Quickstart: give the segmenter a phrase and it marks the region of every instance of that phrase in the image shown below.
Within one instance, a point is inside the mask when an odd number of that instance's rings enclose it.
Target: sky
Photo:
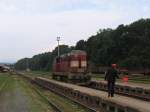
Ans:
[[[26,57],[31,57],[36,54],[51,51],[57,46],[56,37],[61,37],[60,44],[75,45],[78,40],[84,39],[84,40],[88,39],[91,35],[95,35],[99,29],[108,28],[115,28],[121,24],[129,24],[133,22],[142,18],[150,18],[150,0],[0,0],[0,62],[15,62],[19,59]]]

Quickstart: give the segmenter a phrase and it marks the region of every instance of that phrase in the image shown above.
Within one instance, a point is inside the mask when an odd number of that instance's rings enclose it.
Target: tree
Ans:
[[[57,57],[57,55],[58,47],[57,47],[51,52],[49,52],[36,55],[31,58],[25,58],[20,60],[15,64],[15,68],[19,70],[25,70],[27,67],[27,61],[28,63],[28,67],[32,70],[36,70],[47,71],[52,70],[52,64],[55,57]],[[74,47],[70,47],[66,45],[60,45],[60,54],[62,54],[70,52],[73,48]]]
[[[83,40],[79,40],[81,41],[78,41],[75,47],[76,50],[86,50],[86,42]]]
[[[141,69],[150,68],[150,39],[150,19],[141,19],[128,25],[120,25],[115,29],[100,29],[97,33],[97,34],[90,37],[85,41],[86,40],[79,40],[76,44],[76,46],[68,47],[70,46],[65,45],[61,45],[60,48],[60,54],[68,53],[69,52],[74,49],[86,51],[88,56],[88,62],[92,63],[93,65],[100,66],[110,66],[111,63],[115,63],[119,64],[119,66],[125,67],[131,69]],[[40,54],[35,56],[30,59],[29,58],[25,58],[20,60],[15,64],[15,68],[20,69],[26,69],[26,63],[28,60],[29,64],[29,65],[32,70],[51,70],[53,61],[57,54],[58,47],[57,47],[51,52]]]

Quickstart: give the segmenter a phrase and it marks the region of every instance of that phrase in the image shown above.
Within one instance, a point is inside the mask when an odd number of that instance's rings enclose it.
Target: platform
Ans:
[[[102,91],[98,90],[96,90],[85,87],[78,86],[71,84],[64,83],[56,81],[50,80],[43,78],[42,79],[46,80],[51,83],[58,85],[61,87],[64,87],[69,88],[82,93],[90,96],[102,99],[115,104],[121,105],[125,107],[131,108],[139,111],[140,112],[150,112],[150,102],[146,101],[144,101],[134,98],[124,96],[120,95],[114,95],[116,96],[112,98],[108,98],[107,96],[107,92]],[[134,111],[132,112],[136,112],[138,111]]]

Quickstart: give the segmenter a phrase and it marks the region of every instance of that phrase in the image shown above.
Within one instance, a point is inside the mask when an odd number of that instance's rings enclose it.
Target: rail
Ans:
[[[53,107],[56,112],[62,112],[58,107],[43,95],[39,90],[32,86],[33,89],[46,101]],[[70,99],[72,98],[66,97],[66,96],[59,93],[56,93],[55,91],[51,91],[57,94],[70,100],[70,101],[74,101],[73,102],[82,106],[88,110],[88,112],[97,112],[97,111],[91,108],[90,108],[76,100]],[[36,82],[35,79],[31,77],[21,73],[16,73],[21,76],[32,83],[36,84],[46,89],[49,89],[44,86],[38,83],[37,84],[37,80]],[[105,112],[103,111],[102,111],[100,112]]]
[[[36,87],[32,86],[31,86],[34,91],[40,96],[42,96],[40,97],[44,99],[42,100],[44,100],[53,108],[55,112],[62,112],[61,109],[60,109],[51,101],[40,92]]]

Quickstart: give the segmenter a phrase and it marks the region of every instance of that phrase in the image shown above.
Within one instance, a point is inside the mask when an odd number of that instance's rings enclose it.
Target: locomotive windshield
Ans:
[[[76,61],[71,61],[70,64],[71,67],[79,67],[79,61],[78,60]]]

